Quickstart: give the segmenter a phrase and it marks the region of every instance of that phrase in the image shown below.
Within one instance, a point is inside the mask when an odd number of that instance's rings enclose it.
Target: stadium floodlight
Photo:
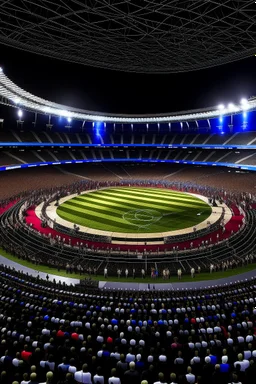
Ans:
[[[228,105],[228,109],[231,111],[234,111],[235,109],[235,105],[233,103],[229,103]]]
[[[18,116],[20,119],[23,115],[23,112],[20,108],[18,111]]]
[[[221,103],[218,107],[219,112],[220,111],[223,111],[225,108],[226,107],[222,104]]]
[[[65,110],[62,111],[62,116],[66,117],[70,117],[70,112],[69,112]]]
[[[19,99],[21,98],[14,98],[13,101],[15,104],[19,104],[21,100]]]
[[[61,117],[67,117],[65,118],[71,117],[71,113],[69,111],[60,109],[56,109],[58,110],[54,110],[54,113],[60,116]]]
[[[67,119],[68,123],[71,123],[72,120],[69,116]]]
[[[240,104],[241,102],[241,106],[243,110],[245,110],[249,108],[249,104],[247,99],[243,98],[242,97]]]

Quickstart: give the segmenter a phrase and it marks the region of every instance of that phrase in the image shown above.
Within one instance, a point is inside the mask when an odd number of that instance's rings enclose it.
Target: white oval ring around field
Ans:
[[[134,239],[134,243],[129,240],[129,244],[143,244],[146,238],[148,244],[163,244],[164,241],[160,241],[154,242],[149,240],[156,237],[163,238],[169,236],[176,236],[186,234],[193,232],[193,227],[184,228],[179,230],[156,233],[131,233],[127,234],[122,232],[114,232],[99,230],[79,225],[80,229],[80,232],[102,236],[108,236],[123,239],[125,238],[130,239]],[[213,208],[211,215],[207,219],[196,225],[196,229],[199,230],[207,228],[209,221],[212,225],[220,218],[223,208],[225,208],[225,212],[224,221],[225,224],[232,218],[232,213],[225,203]],[[62,219],[57,213],[57,206],[55,206],[56,201],[54,201],[47,207],[46,212],[51,221],[55,222],[68,228],[73,229],[73,224],[69,221]],[[208,198],[201,195],[185,192],[181,192],[198,198],[208,203]],[[59,205],[77,196],[77,194],[72,194],[74,195],[69,195],[59,200]],[[42,211],[43,202],[37,206],[35,211],[38,218],[40,219]],[[84,194],[96,191],[97,190],[91,190],[89,191],[85,191],[80,193],[81,195]],[[119,241],[115,241],[115,244],[121,243],[123,244],[125,243],[124,239]],[[101,189],[107,189],[108,187]]]

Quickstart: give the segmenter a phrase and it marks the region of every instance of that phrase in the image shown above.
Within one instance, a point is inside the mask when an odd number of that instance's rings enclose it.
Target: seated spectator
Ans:
[[[206,356],[205,359],[205,363],[202,370],[202,379],[203,383],[208,383],[209,381],[209,377],[211,377],[213,373],[214,369],[214,367],[212,363],[211,365],[211,360],[209,356]]]
[[[201,358],[200,358],[198,350],[197,349],[194,353],[194,357],[190,360],[190,364],[192,368],[192,373],[196,375],[194,376],[198,376],[201,372],[202,366],[201,362]]]
[[[175,373],[171,373],[170,376],[170,384],[177,384],[176,374]]]
[[[96,384],[104,384],[104,376],[102,374],[102,369],[101,367],[97,367],[96,373],[97,372],[93,377],[93,383]]]
[[[46,382],[39,383],[42,384],[51,384],[53,380],[53,372],[49,371],[48,373],[47,371],[46,378]]]
[[[120,378],[118,378],[116,374],[116,370],[114,367],[111,371],[111,377],[109,377],[108,382],[108,384],[121,384],[121,382]]]
[[[138,371],[135,368],[135,364],[133,361],[129,363],[129,370],[127,370],[124,374],[124,379],[126,383],[128,383],[139,384],[140,380],[139,381],[140,376]],[[110,382],[109,384],[111,384]]]
[[[21,357],[24,361],[29,362],[30,358],[31,358],[32,352],[31,353],[28,349],[28,345],[26,345],[25,344],[24,349],[21,353]]]
[[[142,354],[137,354],[136,357],[136,361],[135,365],[136,369],[140,372],[142,371],[145,365],[143,361],[141,361],[142,356],[140,355]]]
[[[82,369],[83,370],[77,371],[74,373],[74,377],[75,381],[79,383],[92,384],[91,375],[90,371],[89,373],[88,370],[88,366],[87,364],[83,364]]]
[[[119,377],[120,375],[121,380],[123,376],[125,371],[127,371],[128,367],[128,363],[125,361],[125,357],[124,354],[121,354],[120,356],[120,360],[117,362],[116,367]]]
[[[20,353],[18,352],[17,351],[16,356],[12,361],[13,366],[15,367],[19,367],[23,362],[20,358]]]
[[[53,355],[49,355],[48,361],[45,361],[41,360],[40,362],[40,366],[43,368],[45,368],[51,371],[54,371],[55,368],[55,364]]]
[[[220,366],[221,365],[217,364],[215,365],[215,369],[212,375],[212,379],[211,377],[212,384],[223,384],[227,383],[227,378],[228,378],[225,374],[220,371]]]
[[[39,384],[37,380],[37,374],[33,372],[32,374],[31,372],[29,384]]]
[[[28,373],[24,373],[23,375],[23,379],[20,384],[28,384],[30,380],[29,381],[29,377]]]
[[[235,369],[238,366],[236,365],[240,365],[241,369],[241,372],[244,372],[249,366],[249,361],[245,359],[243,359],[243,356],[240,352],[237,357],[238,359],[234,364]]]
[[[225,373],[229,373],[230,369],[230,364],[228,364],[228,356],[224,355],[226,356],[222,356],[221,360],[222,362],[220,365],[220,372]]]
[[[149,369],[144,370],[141,375],[141,380],[144,380],[148,382],[148,384],[153,384],[155,380],[156,377],[155,368],[152,364],[147,368]]]
[[[71,365],[67,364],[67,360],[66,357],[63,357],[62,359],[62,363],[58,365],[58,369],[64,372],[68,372],[69,366]]]
[[[165,380],[164,375],[161,371],[158,375],[158,379],[160,380],[157,381],[153,383],[155,384],[167,384],[167,382]]]
[[[194,376],[196,375],[192,374],[192,370],[191,366],[188,366],[187,369],[187,374],[185,375],[186,381],[187,383],[194,384],[195,382],[196,377]]]
[[[127,363],[134,362],[136,358],[135,354],[132,352],[132,348],[129,348],[128,354],[126,356],[125,360]]]

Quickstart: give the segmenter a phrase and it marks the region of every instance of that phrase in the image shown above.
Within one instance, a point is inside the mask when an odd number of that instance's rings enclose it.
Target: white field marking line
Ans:
[[[150,225],[155,223],[159,221],[163,216],[164,215],[156,211],[148,209],[139,209],[137,210],[132,210],[127,212],[122,215],[123,220],[137,227],[137,231],[141,228],[146,228],[150,227]],[[140,217],[139,216],[139,215],[144,216],[144,218]],[[154,216],[154,212],[158,214],[157,215],[155,214]]]

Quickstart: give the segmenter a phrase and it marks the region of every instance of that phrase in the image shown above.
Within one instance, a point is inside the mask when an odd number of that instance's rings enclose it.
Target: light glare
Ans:
[[[23,112],[20,108],[18,111],[18,116],[20,119],[23,115]]]

